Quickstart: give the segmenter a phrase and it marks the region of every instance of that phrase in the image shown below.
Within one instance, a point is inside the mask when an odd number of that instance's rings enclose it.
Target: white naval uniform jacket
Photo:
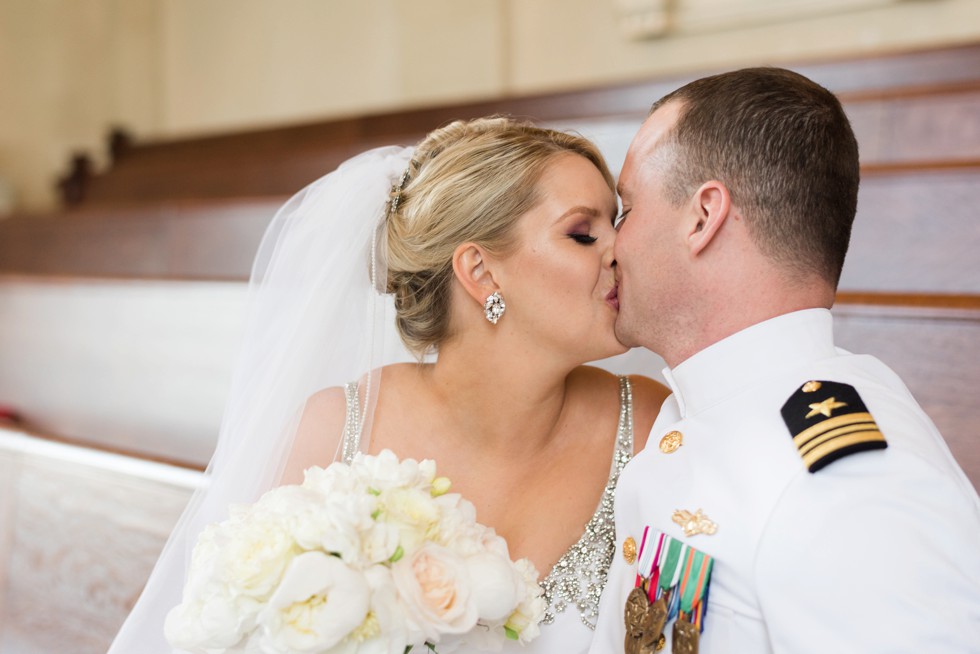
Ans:
[[[639,544],[646,525],[666,533],[715,558],[699,653],[765,653],[980,652],[980,499],[935,428],[894,372],[873,357],[848,353],[834,347],[830,311],[806,310],[781,316],[744,330],[708,348],[664,374],[673,389],[652,429],[647,446],[623,470],[616,493],[615,509],[618,550],[607,579],[591,654],[624,652],[624,604],[635,583],[636,563],[627,563],[621,545],[630,536]],[[812,474],[807,470],[779,410],[807,380],[837,381],[854,386],[887,441],[887,449],[851,454]],[[675,510],[700,510],[717,526],[717,533],[688,536],[671,520]],[[663,453],[658,445],[665,433],[681,431],[684,443],[673,453]],[[671,623],[667,624],[665,652],[670,652]]]

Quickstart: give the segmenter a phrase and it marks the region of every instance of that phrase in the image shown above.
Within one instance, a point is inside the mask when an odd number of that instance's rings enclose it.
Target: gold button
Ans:
[[[681,432],[677,431],[671,431],[660,440],[659,448],[663,453],[668,454],[675,452],[682,444],[683,436]]]
[[[803,385],[802,390],[805,393],[810,393],[815,392],[821,388],[822,384],[818,381],[810,381]]]
[[[665,645],[665,634],[661,633],[655,645],[655,652],[659,652],[664,649]]]
[[[631,537],[627,537],[623,543],[623,557],[626,562],[631,565],[636,561],[637,549],[635,540]]]

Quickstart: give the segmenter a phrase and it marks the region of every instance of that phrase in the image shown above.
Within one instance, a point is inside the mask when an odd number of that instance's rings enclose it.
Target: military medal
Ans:
[[[663,628],[663,622],[660,623],[659,630],[655,624],[655,612],[651,610],[653,607],[648,600],[647,591],[641,585],[630,592],[626,603],[624,617],[625,615],[626,632],[624,648],[626,654],[653,654],[656,650],[656,645]]]
[[[626,634],[625,649],[627,654],[642,653],[646,654],[662,650],[665,642],[664,628],[668,620],[676,610],[676,593],[672,591],[676,587],[685,553],[689,548],[682,543],[662,533],[652,531],[648,526],[644,531],[639,552],[636,587],[629,594],[625,609]]]
[[[672,651],[682,654],[697,654],[707,606],[707,591],[713,566],[713,558],[668,535],[648,527],[644,530],[637,558],[636,587],[630,592],[625,609],[626,632],[625,654],[651,654],[663,649],[666,639],[663,632],[666,624],[672,620]]]
[[[697,654],[699,643],[700,633],[703,628],[703,618],[706,611],[707,590],[713,565],[713,558],[693,549],[689,549],[686,553],[678,591],[678,614],[672,630],[672,651],[679,654]]]
[[[675,654],[697,654],[699,645],[699,632],[697,627],[683,618],[679,617],[674,623],[672,633],[672,652]]]

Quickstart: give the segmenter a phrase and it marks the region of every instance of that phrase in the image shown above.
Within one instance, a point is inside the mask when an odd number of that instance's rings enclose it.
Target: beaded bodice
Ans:
[[[591,630],[595,629],[600,596],[605,584],[608,570],[615,552],[614,500],[616,485],[621,471],[633,454],[633,421],[631,384],[626,376],[620,376],[620,408],[614,449],[608,479],[595,512],[587,524],[581,537],[560,558],[541,583],[548,606],[542,623],[549,624],[554,622],[556,615],[570,609],[578,611],[583,624]],[[362,423],[356,381],[345,385],[347,412],[344,430],[343,461],[349,463],[359,449]]]

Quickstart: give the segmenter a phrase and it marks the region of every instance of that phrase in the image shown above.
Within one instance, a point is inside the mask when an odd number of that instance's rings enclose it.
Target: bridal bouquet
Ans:
[[[339,463],[306,471],[303,485],[274,488],[252,505],[234,507],[228,520],[205,529],[195,546],[182,601],[166,618],[166,637],[174,647],[200,653],[249,652],[268,654],[402,654],[414,648],[449,652],[462,644],[481,651],[499,649],[506,638],[526,642],[536,637],[545,606],[535,569],[527,559],[511,562],[505,540],[476,522],[474,506],[449,490],[449,479],[437,477],[434,461],[399,460],[388,450],[376,456],[358,455],[350,465]]]

